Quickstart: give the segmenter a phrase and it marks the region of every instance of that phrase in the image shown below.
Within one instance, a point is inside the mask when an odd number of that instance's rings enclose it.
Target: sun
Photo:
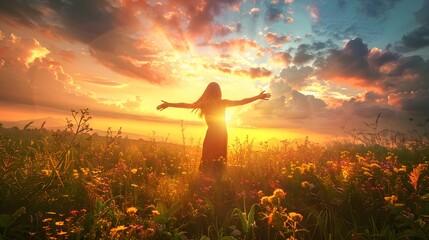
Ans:
[[[234,116],[234,112],[232,111],[230,111],[226,110],[225,115],[225,121],[227,125],[231,125],[230,124]]]

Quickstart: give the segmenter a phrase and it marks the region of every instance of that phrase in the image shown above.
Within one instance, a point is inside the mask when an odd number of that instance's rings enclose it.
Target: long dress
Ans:
[[[200,166],[200,171],[211,175],[215,177],[220,177],[226,169],[227,153],[227,144],[228,138],[225,119],[225,105],[221,102],[215,103],[217,104],[212,104],[205,109],[204,115],[207,126],[207,130],[203,144],[202,152],[202,156]]]

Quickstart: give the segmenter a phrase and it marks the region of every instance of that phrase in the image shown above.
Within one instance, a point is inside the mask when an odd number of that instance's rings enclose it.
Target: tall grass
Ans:
[[[226,177],[217,181],[201,174],[197,171],[201,149],[198,142],[186,137],[185,127],[182,122],[183,142],[179,145],[169,143],[167,139],[159,141],[154,138],[133,140],[122,136],[121,129],[115,131],[108,129],[105,136],[91,132],[89,111],[85,109],[80,111],[72,111],[72,118],[64,130],[48,131],[42,127],[32,128],[30,123],[22,129],[0,127],[0,239],[429,239],[429,193],[428,156],[429,146],[423,134],[405,138],[393,144],[382,135],[390,131],[374,131],[375,125],[370,125],[373,137],[363,138],[368,132],[354,132],[356,141],[332,142],[325,144],[315,143],[305,139],[301,141],[283,141],[274,146],[254,142],[251,138],[237,139],[230,144]]]

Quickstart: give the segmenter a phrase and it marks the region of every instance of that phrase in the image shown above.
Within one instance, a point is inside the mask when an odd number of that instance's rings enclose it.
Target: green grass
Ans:
[[[248,138],[230,142],[227,175],[221,180],[217,181],[201,174],[197,171],[201,149],[197,143],[179,145],[153,139],[143,140],[131,140],[110,129],[105,136],[93,134],[89,125],[91,117],[86,109],[79,112],[74,111],[66,129],[62,131],[49,131],[43,128],[31,129],[29,125],[22,129],[0,127],[0,239],[429,239],[429,183],[428,166],[429,146],[423,137],[406,140],[396,145],[383,141],[378,131],[365,133],[370,142],[332,142],[328,144],[319,144],[306,140],[299,142],[284,141],[275,146],[254,142]]]

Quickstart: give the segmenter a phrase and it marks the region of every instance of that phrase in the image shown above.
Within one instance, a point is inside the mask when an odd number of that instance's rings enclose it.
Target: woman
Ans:
[[[217,178],[221,177],[226,167],[227,151],[227,139],[228,141],[225,117],[225,108],[247,104],[260,99],[266,100],[270,97],[269,93],[262,92],[256,96],[239,100],[232,100],[222,99],[222,93],[219,84],[211,82],[197,101],[193,103],[173,103],[162,101],[163,103],[156,108],[161,111],[169,107],[184,108],[189,108],[199,112],[199,116],[204,118],[208,128],[205,137],[203,144],[201,163],[199,168],[199,170]]]

